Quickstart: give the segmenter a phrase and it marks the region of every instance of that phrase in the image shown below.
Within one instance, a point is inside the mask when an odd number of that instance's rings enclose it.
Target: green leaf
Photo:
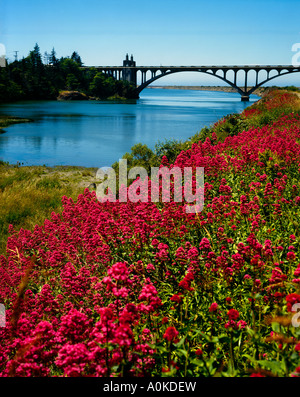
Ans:
[[[177,350],[176,351],[177,355],[179,351],[181,353],[186,357],[188,356],[188,351],[184,349],[179,349]]]
[[[178,348],[182,346],[184,344],[186,337],[187,336],[183,337],[178,343],[175,344],[174,342],[174,346],[178,347]]]
[[[277,361],[259,360],[256,362],[264,369],[269,369],[273,372],[277,374],[278,374],[283,371],[284,371],[285,367],[285,363],[283,362]]]

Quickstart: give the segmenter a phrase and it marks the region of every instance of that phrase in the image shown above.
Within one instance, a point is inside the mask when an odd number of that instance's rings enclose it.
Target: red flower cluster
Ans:
[[[230,321],[231,320],[236,320],[239,316],[239,312],[235,309],[230,309],[227,313],[227,315]]]
[[[176,329],[176,328],[172,326],[167,328],[163,336],[164,338],[165,339],[170,342],[174,342],[174,343],[178,342],[178,337],[179,333]]]
[[[294,304],[299,303],[300,305],[300,294],[293,293],[286,295],[287,309],[290,313]]]

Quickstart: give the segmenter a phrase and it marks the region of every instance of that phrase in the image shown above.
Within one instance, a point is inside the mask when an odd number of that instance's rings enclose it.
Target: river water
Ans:
[[[133,145],[140,142],[153,149],[157,142],[163,142],[167,139],[185,140],[198,132],[205,126],[209,126],[218,119],[227,114],[240,112],[260,97],[254,96],[250,97],[250,102],[242,102],[239,93],[232,93],[176,89],[147,88],[141,93],[141,97],[137,100],[113,102],[109,101],[31,101],[0,105],[0,114],[29,118],[34,122],[13,125],[6,128],[6,133],[0,135],[0,160],[6,161],[12,164],[20,163],[24,165],[71,165],[91,167],[103,167],[110,166],[121,158],[125,152],[129,152]]]

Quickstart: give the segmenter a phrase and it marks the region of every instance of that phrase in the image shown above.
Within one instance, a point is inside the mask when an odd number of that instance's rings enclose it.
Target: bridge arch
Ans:
[[[200,66],[137,66],[135,61],[131,60],[127,57],[122,66],[97,66],[93,68],[106,74],[110,75],[119,80],[127,81],[135,87],[132,94],[138,99],[139,93],[149,85],[162,77],[181,72],[200,72],[217,78],[223,81],[230,86],[241,95],[242,100],[248,101],[251,94],[258,88],[264,84],[276,78],[290,74],[300,72],[300,65],[246,65],[222,66],[218,65]],[[137,86],[137,73],[141,73],[141,84]],[[250,87],[248,85],[249,77],[256,82]],[[238,82],[240,73],[242,73],[241,84]],[[89,66],[82,66],[81,69],[89,69]]]
[[[279,73],[278,74],[274,76],[268,77],[264,80],[259,83],[258,83],[248,91],[249,95],[253,93],[256,89],[260,87],[264,84],[274,79],[288,74],[300,72],[300,70],[290,71],[287,69],[279,70],[275,68],[271,69],[274,70],[275,70]],[[283,72],[283,70],[288,70],[285,72]]]
[[[177,73],[184,72],[188,72],[185,70],[170,70],[162,72],[161,73],[161,74],[155,76],[146,81],[139,85],[136,89],[136,91],[138,94],[149,85],[155,81],[165,76]],[[197,70],[189,70],[190,72],[194,72],[203,73],[216,77],[224,81],[228,84],[234,88],[242,95],[243,95],[243,91],[232,82],[225,78],[212,72]],[[217,69],[220,70],[222,69]]]
[[[264,68],[255,66],[246,68],[240,67],[225,68],[220,67],[198,68],[200,69],[193,68],[189,69],[185,68],[182,70],[179,68],[157,68],[150,79],[147,80],[142,78],[142,83],[136,87],[137,96],[148,86],[155,81],[165,76],[182,72],[195,72],[204,73],[211,76],[216,77],[232,87],[241,95],[241,99],[246,101],[249,100],[249,96],[258,88],[264,84],[274,79],[288,74],[300,72],[299,68],[288,67],[284,68],[280,67],[268,67]],[[256,74],[256,80],[254,85],[249,90],[247,84],[247,79],[249,71],[254,71]],[[240,88],[237,84],[237,74],[242,70],[245,74],[245,83],[243,88]],[[259,72],[265,71],[268,76],[259,82]],[[228,72],[233,72],[234,76],[233,81],[229,80],[226,76]],[[272,71],[276,73],[275,75],[269,76]],[[220,75],[219,71],[223,72],[223,76]],[[156,74],[159,70],[160,74]]]

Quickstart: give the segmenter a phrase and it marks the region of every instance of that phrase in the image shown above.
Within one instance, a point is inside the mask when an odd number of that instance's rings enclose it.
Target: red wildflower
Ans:
[[[295,293],[292,293],[286,296],[287,305],[287,309],[290,313],[292,310],[292,306],[296,303],[300,303],[300,295]]]
[[[246,328],[247,324],[248,323],[243,320],[241,320],[237,322],[237,326],[241,329],[242,329]]]
[[[215,302],[213,302],[210,307],[209,310],[210,312],[214,312],[217,311],[218,307],[218,304]]]
[[[292,251],[291,251],[287,253],[287,260],[291,261],[295,260],[296,256],[294,252]]]
[[[239,312],[235,309],[230,309],[227,313],[228,316],[230,320],[236,320],[239,316]]]
[[[171,326],[167,328],[163,336],[163,338],[170,342],[174,341],[176,344],[176,341],[178,341],[177,337],[179,334],[175,327]]]
[[[174,294],[170,299],[171,301],[179,303],[182,301],[182,296],[179,294]]]
[[[207,238],[203,238],[200,243],[199,246],[201,250],[209,250],[211,247],[209,240]]]
[[[264,377],[266,376],[260,373],[253,373],[249,376],[252,377]]]

